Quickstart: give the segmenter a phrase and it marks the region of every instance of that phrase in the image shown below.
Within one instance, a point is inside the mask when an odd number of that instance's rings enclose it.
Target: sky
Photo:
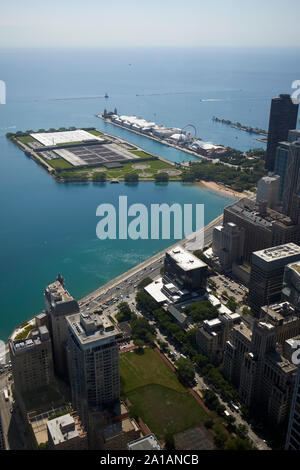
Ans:
[[[2,3],[0,13],[0,48],[31,47],[105,47],[160,46],[205,47],[209,46],[268,47],[300,47],[300,30],[299,26],[300,0],[137,0],[9,0]]]

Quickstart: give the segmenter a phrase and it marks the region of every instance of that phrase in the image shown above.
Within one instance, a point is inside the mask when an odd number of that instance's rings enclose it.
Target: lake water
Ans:
[[[197,185],[141,183],[137,185],[83,184],[59,184],[5,138],[5,133],[10,131],[67,126],[93,126],[137,144],[147,150],[175,162],[192,159],[190,155],[113,126],[96,118],[94,114],[116,107],[121,114],[135,114],[162,124],[182,127],[192,123],[202,139],[238,148],[242,150],[262,146],[253,136],[213,122],[211,118],[215,116],[267,129],[270,99],[280,93],[289,92],[292,81],[300,78],[299,54],[298,50],[274,51],[198,49],[164,50],[91,50],[10,51],[0,50],[0,79],[5,80],[7,87],[7,105],[0,105],[0,309],[0,338],[6,339],[14,326],[43,308],[43,289],[60,271],[64,275],[68,289],[78,298],[171,244],[173,240],[146,241],[114,240],[99,241],[96,236],[96,207],[103,202],[117,202],[119,195],[127,195],[129,203],[140,202],[148,206],[155,202],[205,204],[205,223],[217,217],[232,199],[201,188]],[[108,92],[110,99],[98,98]]]

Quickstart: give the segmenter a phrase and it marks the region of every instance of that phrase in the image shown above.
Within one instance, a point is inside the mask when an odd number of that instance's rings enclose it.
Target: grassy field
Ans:
[[[157,436],[159,439],[163,439],[168,433],[172,435],[203,423],[208,416],[201,406],[178,380],[177,377],[154,350],[147,349],[143,355],[139,355],[133,352],[124,353],[120,357],[121,386],[123,396],[128,398],[132,404],[134,410]]]
[[[17,136],[17,139],[26,144],[27,143],[33,142],[37,142],[34,138],[29,135],[25,136]]]
[[[172,170],[176,169],[175,167],[159,160],[152,160],[146,162],[140,161],[142,162],[129,163],[125,163],[122,168],[110,169],[105,170],[104,172],[108,181],[115,178],[122,180],[127,173],[138,172],[140,180],[150,180],[154,179],[154,175],[160,170]],[[75,169],[62,176],[72,179],[72,177],[88,177],[91,181],[93,178],[93,173],[98,173],[100,168],[102,169],[104,168],[100,166],[95,168]],[[62,169],[72,167],[71,166],[54,166],[58,161],[64,159],[58,159],[49,162],[53,167]],[[149,166],[149,168],[141,169],[136,169],[135,166],[140,164]],[[170,180],[180,180],[182,176],[178,175],[170,176]],[[142,176],[145,172],[148,176],[146,177]],[[63,164],[64,163],[58,163],[58,165]]]
[[[97,130],[89,130],[88,132],[93,135],[96,136],[100,136],[104,137],[104,135],[100,132]]]
[[[56,159],[47,161],[53,168],[58,169],[72,168],[72,165],[68,162],[62,158],[60,158]]]
[[[160,160],[150,160],[145,162],[141,161],[142,162],[129,163],[125,163],[122,168],[116,169],[107,170],[106,172],[107,178],[124,178],[125,173],[136,172],[139,174],[140,178],[143,178],[142,174],[146,174],[150,176],[148,176],[143,179],[153,179],[155,174],[160,170],[175,170],[175,167]],[[145,165],[149,166],[148,168],[140,169],[135,168],[136,165]],[[180,176],[171,176],[170,180],[171,179],[180,179]]]
[[[151,158],[152,156],[152,155],[148,153],[141,150],[130,150],[130,154],[131,153],[143,159],[147,158]]]

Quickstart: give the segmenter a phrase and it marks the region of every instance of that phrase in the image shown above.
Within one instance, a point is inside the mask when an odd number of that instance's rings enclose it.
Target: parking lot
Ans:
[[[75,146],[70,146],[70,147],[54,149],[53,152],[70,163],[75,166],[102,164],[114,162],[124,162],[129,160],[138,159],[139,157],[131,153],[126,149],[116,144],[101,144],[95,143],[95,144]],[[44,151],[39,153],[46,158],[49,156]]]

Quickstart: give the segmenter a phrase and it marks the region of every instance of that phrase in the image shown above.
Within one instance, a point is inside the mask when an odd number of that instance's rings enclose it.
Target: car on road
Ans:
[[[232,402],[231,403],[230,401],[229,406],[232,410],[237,412],[239,411],[239,407],[235,404]]]

